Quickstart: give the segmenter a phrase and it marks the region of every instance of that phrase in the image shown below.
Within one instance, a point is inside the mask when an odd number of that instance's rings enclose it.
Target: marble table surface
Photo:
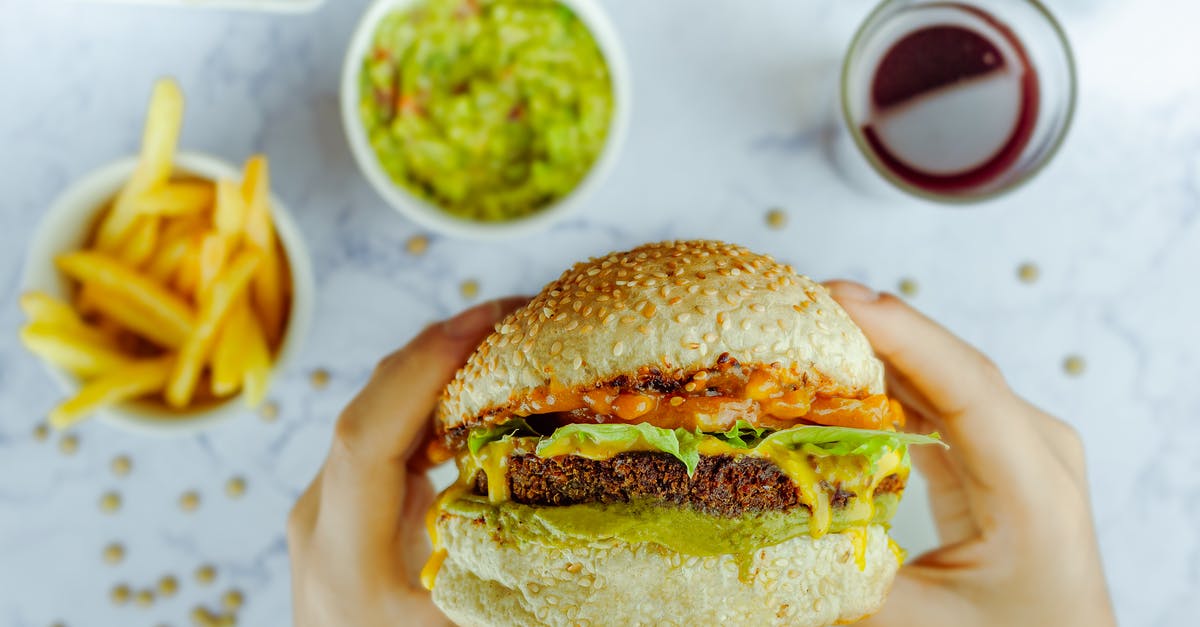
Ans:
[[[1073,39],[1080,66],[1080,106],[1068,143],[1051,166],[1027,187],[983,206],[955,209],[877,198],[843,182],[825,151],[838,62],[854,26],[871,7],[867,0],[711,2],[608,0],[606,4],[628,52],[634,80],[634,108],[628,141],[610,178],[579,215],[546,234],[484,245],[435,237],[421,256],[406,253],[405,242],[422,231],[387,208],[356,170],[341,131],[336,92],[342,55],[363,0],[328,2],[315,14],[289,16],[39,0],[0,0],[0,289],[0,611],[0,626],[186,624],[195,605],[217,608],[226,589],[246,595],[238,624],[260,626],[289,624],[289,577],[283,525],[287,511],[322,459],[336,415],[381,355],[429,322],[483,298],[535,290],[575,259],[654,239],[701,236],[728,239],[774,254],[816,278],[849,277],[886,290],[915,281],[912,302],[994,356],[1017,391],[1077,426],[1086,441],[1095,512],[1107,573],[1123,625],[1186,625],[1200,613],[1200,324],[1200,78],[1193,66],[1200,53],[1200,4],[1186,0],[1059,0],[1051,2]],[[280,409],[274,421],[250,413],[199,436],[156,440],[88,422],[77,429],[78,451],[62,454],[59,435],[39,442],[33,430],[61,394],[17,341],[19,276],[26,242],[47,204],[73,179],[135,149],[150,82],[164,74],[177,76],[189,99],[182,146],[239,161],[258,150],[271,156],[277,192],[290,204],[312,249],[319,291],[314,326],[296,366],[282,375],[271,395]],[[109,602],[113,585],[149,588],[165,573],[178,577],[180,593],[143,608]],[[114,567],[101,558],[110,542],[122,543],[126,558]],[[763,218],[771,207],[786,211],[787,227],[771,230]],[[224,484],[237,475],[248,483],[242,499],[228,498]],[[192,574],[202,563],[216,566],[216,581],[201,586]],[[108,491],[120,493],[123,507],[110,515],[98,505]],[[109,471],[117,455],[129,455],[133,472],[122,478]],[[1035,283],[1019,282],[1016,269],[1027,262],[1041,270]],[[189,489],[200,494],[200,508],[186,513],[177,503]],[[1086,367],[1074,377],[1063,369],[1067,356],[1080,356]],[[309,375],[320,368],[331,374],[327,386],[314,387]],[[471,280],[479,286],[473,300],[460,287]]]

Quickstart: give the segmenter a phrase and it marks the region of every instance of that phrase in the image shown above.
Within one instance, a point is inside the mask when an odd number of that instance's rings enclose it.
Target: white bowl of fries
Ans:
[[[306,245],[285,207],[270,193],[266,159],[258,156],[248,160],[244,174],[216,157],[175,152],[183,100],[173,82],[161,81],[155,88],[140,157],[125,159],[99,169],[68,188],[47,211],[28,248],[21,305],[28,319],[20,337],[70,397],[49,413],[50,425],[63,430],[92,415],[113,424],[144,432],[186,434],[208,427],[264,400],[272,374],[292,361],[307,330],[312,310],[314,285]]]

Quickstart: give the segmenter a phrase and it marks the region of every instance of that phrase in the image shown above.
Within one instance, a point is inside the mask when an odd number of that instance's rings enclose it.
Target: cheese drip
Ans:
[[[873,468],[865,457],[854,455],[822,455],[800,448],[793,448],[783,445],[762,445],[751,449],[735,447],[718,438],[706,437],[698,446],[700,454],[706,456],[735,456],[750,455],[764,459],[776,465],[795,485],[801,503],[810,508],[809,533],[814,539],[826,535],[830,529],[834,491],[838,488],[853,495],[846,505],[848,519],[868,521],[874,517],[874,492],[884,478],[895,473],[906,479],[908,470],[904,463],[903,449],[892,450],[878,459]],[[460,480],[465,486],[480,471],[484,472],[488,488],[488,498],[493,504],[509,500],[506,460],[514,454],[534,453],[538,438],[507,438],[484,445],[476,454],[466,453],[460,457]],[[627,443],[607,443],[584,442],[574,446],[567,441],[556,442],[552,449],[542,451],[542,457],[574,455],[596,460],[608,459],[622,453],[652,450],[647,444],[638,439]]]

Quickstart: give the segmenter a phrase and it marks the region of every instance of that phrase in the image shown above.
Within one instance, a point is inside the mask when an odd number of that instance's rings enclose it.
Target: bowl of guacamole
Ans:
[[[342,117],[353,155],[370,183],[393,207],[426,228],[454,235],[482,238],[512,235],[545,227],[578,207],[611,167],[623,136],[630,99],[624,57],[608,17],[594,0],[377,0],[367,11],[354,34],[344,62],[341,92]]]

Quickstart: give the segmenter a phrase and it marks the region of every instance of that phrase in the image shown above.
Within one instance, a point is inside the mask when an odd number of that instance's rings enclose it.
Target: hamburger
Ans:
[[[428,516],[434,552],[421,577],[439,607],[459,625],[779,624],[812,626],[852,622],[879,610],[903,556],[886,531],[909,474],[908,444],[939,443],[939,439],[898,431],[905,419],[899,404],[885,395],[882,366],[862,333],[822,286],[769,257],[718,241],[682,241],[650,244],[577,264],[497,325],[444,391],[435,414],[436,447],[457,461],[460,479],[437,499]]]

